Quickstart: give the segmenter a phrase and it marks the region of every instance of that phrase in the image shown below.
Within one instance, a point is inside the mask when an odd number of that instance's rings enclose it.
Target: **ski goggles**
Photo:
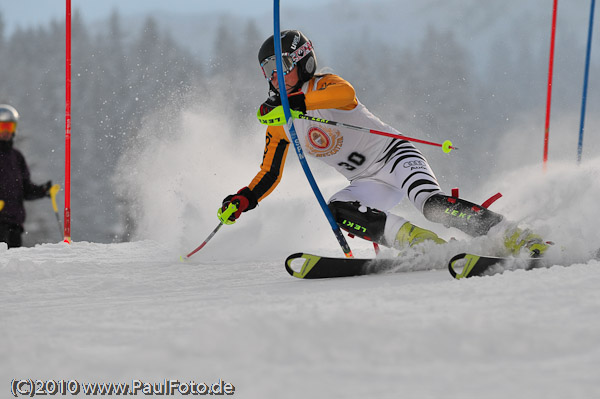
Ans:
[[[0,132],[7,132],[14,133],[16,130],[16,123],[14,122],[0,122]]]
[[[313,48],[311,43],[309,40],[292,53],[282,53],[283,74],[284,76],[291,72],[297,63],[307,55],[312,52]],[[273,80],[273,75],[276,71],[276,56],[274,55],[267,58],[260,64],[265,78],[269,81]]]
[[[276,57],[277,56],[273,55],[264,60],[261,64],[262,71],[267,81],[271,81],[276,70]],[[292,57],[286,54],[282,54],[283,68],[283,74],[284,76],[288,74],[294,68],[296,64],[293,62]]]

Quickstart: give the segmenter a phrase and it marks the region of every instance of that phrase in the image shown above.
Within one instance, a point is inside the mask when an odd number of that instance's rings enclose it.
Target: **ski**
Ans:
[[[302,279],[315,279],[345,277],[365,275],[383,272],[392,269],[400,263],[401,259],[387,258],[378,259],[372,258],[359,259],[355,258],[341,258],[327,257],[304,253],[296,253],[291,255],[286,259],[285,264],[286,269],[291,276]],[[298,259],[302,259],[302,265],[297,267],[301,270],[296,272],[292,267],[292,263]]]
[[[498,274],[508,270],[518,270],[516,269],[530,270],[535,268],[544,267],[543,258],[524,258],[496,257],[484,256],[467,253],[462,253],[453,257],[448,264],[448,269],[453,278],[458,279],[467,278],[477,276]]]
[[[317,279],[359,276],[390,271],[407,261],[400,258],[344,258],[328,257],[305,253],[296,253],[289,256],[285,262],[285,268],[291,276],[301,279]],[[528,270],[545,266],[542,258],[521,258],[484,256],[467,253],[462,253],[453,257],[448,263],[448,269],[453,278],[459,279],[477,276],[498,274],[508,270],[515,270],[519,269]]]

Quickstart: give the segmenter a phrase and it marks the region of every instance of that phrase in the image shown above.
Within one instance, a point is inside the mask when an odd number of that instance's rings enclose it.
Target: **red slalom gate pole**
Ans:
[[[546,117],[545,126],[544,145],[543,160],[543,168],[545,172],[547,169],[548,154],[549,138],[549,131],[551,107],[552,84],[553,74],[554,53],[555,43],[556,24],[557,12],[557,6],[558,0],[554,0],[553,11],[551,35],[550,53],[549,66],[548,83],[547,96]]]
[[[65,190],[64,229],[64,242],[71,243],[71,220],[70,197],[71,175],[71,0],[66,0],[66,38],[65,91],[65,179]]]

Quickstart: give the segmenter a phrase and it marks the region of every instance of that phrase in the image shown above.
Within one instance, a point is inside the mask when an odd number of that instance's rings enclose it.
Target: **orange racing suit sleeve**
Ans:
[[[290,144],[286,136],[283,126],[268,126],[266,133],[266,143],[261,168],[248,187],[255,195],[259,202],[271,193],[279,183],[281,179],[288,149]]]
[[[314,78],[309,83],[308,88],[305,94],[305,102],[307,110],[324,109],[331,109],[352,110],[357,106],[358,102],[353,86],[348,82],[339,76],[331,74],[319,76],[315,89]]]

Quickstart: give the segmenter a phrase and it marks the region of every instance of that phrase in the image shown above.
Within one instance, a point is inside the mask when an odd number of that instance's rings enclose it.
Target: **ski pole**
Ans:
[[[234,222],[228,223],[223,221],[227,221],[231,215],[237,211],[237,205],[233,203],[230,203],[227,209],[219,215],[220,222],[217,226],[210,234],[201,245],[185,256],[181,255],[180,258],[181,261],[184,261],[188,259],[193,255],[202,249],[212,238],[219,230],[224,224],[231,224]]]
[[[63,229],[62,229],[60,220],[58,207],[56,201],[56,196],[57,194],[60,190],[60,186],[59,184],[55,184],[50,188],[49,192],[52,202],[53,209],[55,214],[58,225],[59,231],[60,236],[63,237]]]
[[[392,133],[375,130],[353,125],[343,123],[310,116],[299,113],[293,117],[334,126],[344,127],[366,132],[379,135],[395,138],[440,147],[444,153],[449,153],[453,149],[458,149],[456,146],[455,148],[450,140],[446,140],[442,143],[437,143]]]

